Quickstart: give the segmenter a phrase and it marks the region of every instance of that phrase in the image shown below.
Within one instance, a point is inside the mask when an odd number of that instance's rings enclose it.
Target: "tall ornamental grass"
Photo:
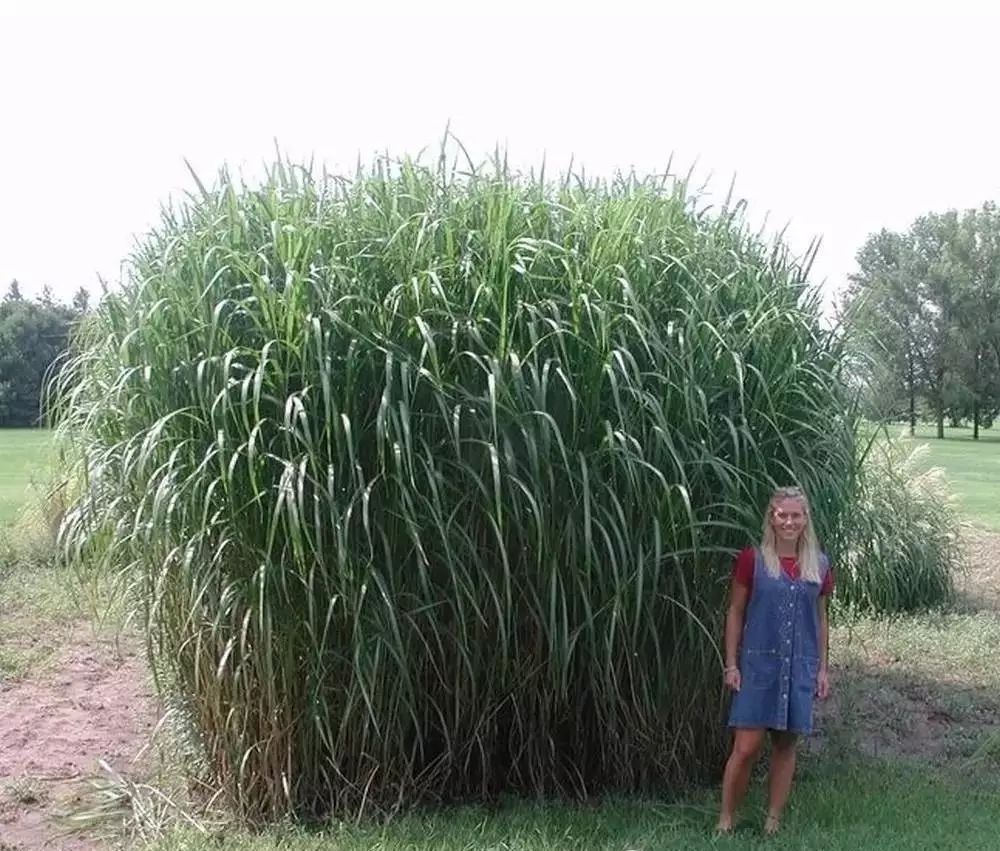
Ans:
[[[927,467],[927,445],[908,448],[882,431],[859,443],[865,458],[859,465],[855,494],[843,516],[844,543],[837,568],[837,602],[844,612],[889,615],[939,608],[955,601],[955,576],[964,569],[965,558],[961,538],[962,521],[941,469]]]
[[[74,559],[116,569],[140,600],[160,684],[183,697],[212,775],[247,819],[395,808],[415,802],[530,795],[672,790],[716,774],[722,757],[719,639],[731,552],[759,535],[761,510],[773,485],[799,481],[813,494],[821,533],[832,540],[855,477],[853,428],[839,373],[840,345],[818,320],[818,299],[795,258],[747,229],[740,206],[708,210],[674,178],[623,176],[609,182],[515,174],[502,162],[459,171],[443,158],[435,165],[382,160],[350,179],[322,177],[280,162],[258,189],[223,175],[163,220],[134,251],[123,291],[105,300],[61,380],[62,427],[79,451],[81,495],[64,523],[64,541]]]

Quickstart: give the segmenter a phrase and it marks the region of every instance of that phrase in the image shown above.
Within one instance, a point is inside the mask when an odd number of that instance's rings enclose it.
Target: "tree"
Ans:
[[[923,399],[935,416],[938,437],[943,437],[946,416],[957,422],[971,417],[976,438],[983,422],[992,422],[1000,409],[1000,217],[995,204],[985,204],[980,210],[928,214],[917,219],[904,234],[882,231],[869,237],[857,254],[859,271],[851,277],[843,309],[863,365],[875,415],[891,410],[901,388],[905,388],[911,433],[915,431],[918,399]]]
[[[35,426],[41,422],[41,402],[44,382],[49,369],[67,349],[70,330],[78,315],[72,309],[51,301],[23,299],[15,281],[0,304],[0,426]]]
[[[907,237],[884,230],[869,237],[857,254],[859,272],[851,277],[842,311],[847,325],[851,328],[855,359],[870,390],[869,401],[870,413],[879,418],[893,408],[901,394],[905,397],[911,434],[915,432],[917,397],[921,390],[917,353],[927,333],[919,319],[908,262],[910,247]]]
[[[913,305],[918,324],[924,331],[923,343],[914,349],[926,397],[935,417],[938,438],[943,440],[949,383],[961,352],[961,340],[956,328],[961,270],[954,251],[958,233],[957,213],[949,212],[942,215],[932,213],[917,219],[911,227],[908,251],[904,255],[907,282],[910,289],[907,303]]]
[[[986,203],[980,209],[966,211],[960,219],[958,235],[953,248],[954,267],[952,273],[958,285],[957,311],[960,341],[957,367],[969,394],[974,439],[978,439],[980,425],[984,419],[991,423],[1000,408],[1000,212],[994,203]]]

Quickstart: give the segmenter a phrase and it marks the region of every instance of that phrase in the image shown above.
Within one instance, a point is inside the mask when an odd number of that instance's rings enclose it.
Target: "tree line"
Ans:
[[[79,289],[69,305],[56,301],[47,287],[38,298],[31,299],[23,296],[17,281],[11,282],[0,303],[0,427],[28,427],[42,424],[42,394],[47,372],[68,349],[71,330],[89,308],[90,296],[85,288]]]
[[[990,427],[1000,412],[1000,211],[992,201],[974,209],[922,215],[904,232],[884,230],[869,236],[857,254],[858,271],[851,277],[840,309],[854,356],[851,363],[861,384],[866,412],[878,421],[907,420],[913,434],[918,420],[927,418],[936,423],[937,436],[942,439],[946,422],[956,426],[969,421],[978,440],[980,429]]]

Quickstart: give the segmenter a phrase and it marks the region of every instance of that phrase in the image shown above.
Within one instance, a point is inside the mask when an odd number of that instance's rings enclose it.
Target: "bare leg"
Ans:
[[[798,738],[796,734],[775,730],[772,734],[772,749],[769,772],[769,794],[767,819],[765,823],[765,833],[772,834],[778,830],[782,814],[791,790],[796,763],[796,746]]]
[[[764,739],[765,729],[735,729],[734,734],[733,748],[725,768],[722,789],[722,801],[717,830],[721,832],[727,832],[732,829],[734,814],[742,803],[746,793],[753,766],[759,756]]]

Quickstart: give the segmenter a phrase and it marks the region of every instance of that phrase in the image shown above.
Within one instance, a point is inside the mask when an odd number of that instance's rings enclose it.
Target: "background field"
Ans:
[[[916,438],[906,438],[908,445],[926,444],[929,448],[928,463],[943,468],[965,516],[976,524],[1000,532],[1000,500],[997,493],[1000,482],[1000,433],[994,430],[982,431],[978,442],[973,440],[971,428],[950,428],[945,430],[945,440],[936,440],[934,426],[920,426]]]
[[[32,484],[44,479],[49,458],[50,432],[38,429],[0,429],[0,526],[10,523],[25,502]]]

